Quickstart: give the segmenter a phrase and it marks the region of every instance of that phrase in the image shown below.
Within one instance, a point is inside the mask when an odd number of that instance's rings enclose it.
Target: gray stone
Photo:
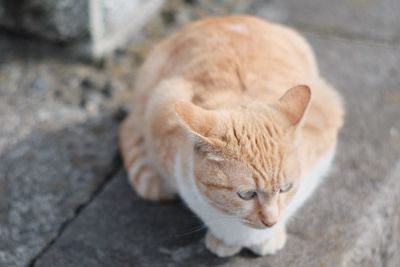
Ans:
[[[0,159],[1,163],[0,170],[2,185],[6,193],[0,196],[1,209],[0,218],[0,263],[9,266],[22,266],[41,251],[57,234],[60,227],[75,215],[76,209],[89,201],[94,193],[99,189],[106,180],[109,173],[113,168],[113,159],[116,155],[115,138],[114,131],[115,127],[109,119],[98,119],[78,125],[70,125],[64,128],[44,133],[32,133],[22,141],[6,149]]]
[[[49,250],[37,261],[35,266],[212,266],[352,266],[399,266],[399,245],[398,238],[399,234],[400,146],[400,91],[398,87],[400,56],[396,50],[378,45],[360,43],[307,35],[317,52],[323,75],[336,85],[346,104],[347,114],[345,126],[341,133],[337,157],[332,171],[314,196],[297,214],[289,225],[289,239],[286,248],[274,256],[256,257],[245,251],[239,255],[228,259],[219,259],[204,249],[202,224],[180,204],[151,203],[138,199],[131,191],[124,174],[117,175],[110,184],[80,215],[66,230]]]
[[[23,62],[12,54],[22,55],[22,51],[15,48],[10,50],[2,37],[1,51],[8,51],[0,54],[0,134],[0,266],[26,266],[58,236],[60,230],[67,225],[70,220],[74,218],[81,208],[89,202],[106,182],[118,164],[115,160],[117,155],[116,138],[116,123],[110,110],[100,110],[96,113],[88,112],[77,105],[81,94],[78,81],[76,87],[69,83],[63,97],[56,97],[55,90],[63,87],[62,80],[69,76],[71,69],[75,72],[83,67],[79,64],[71,64],[64,60],[62,64],[41,58],[38,50],[28,51],[29,43],[24,43],[25,56]],[[52,53],[47,48],[45,54]],[[82,80],[79,74],[75,79]]]
[[[316,32],[333,36],[340,36],[349,38],[400,44],[400,2],[396,0],[383,0],[379,1],[369,0],[350,0],[328,1],[300,0],[273,0],[269,1],[260,0],[253,2],[252,8],[250,8],[251,13],[277,21],[287,23],[305,31]]]
[[[56,1],[50,0],[8,1],[10,0],[2,0],[0,3],[0,25],[15,30],[24,31],[47,38],[52,40],[61,41],[80,38],[89,34],[88,28],[89,22],[88,1],[76,0],[60,0]]]
[[[164,0],[149,0],[145,1],[133,0],[90,0],[90,12],[91,16],[90,21],[90,29],[92,40],[92,51],[95,56],[100,56],[111,51],[115,48],[126,44],[134,33],[138,31],[161,6]]]
[[[120,172],[111,182],[95,201],[88,206],[63,234],[58,242],[39,260],[35,266],[164,266],[171,266],[171,263],[177,262],[187,266],[208,266],[216,260],[206,250],[201,242],[204,231],[201,222],[180,203],[154,203],[143,201],[133,194],[124,173]]]
[[[164,0],[150,0],[146,1],[132,0],[42,0],[17,1],[0,0],[0,27],[19,33],[27,33],[54,41],[68,42],[77,55],[89,53],[98,57],[107,53],[118,47],[126,44],[133,36],[151,17],[160,7]]]

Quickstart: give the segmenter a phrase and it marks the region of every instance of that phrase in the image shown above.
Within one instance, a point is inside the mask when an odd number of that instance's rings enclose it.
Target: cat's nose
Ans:
[[[271,221],[261,220],[261,221],[265,226],[270,228],[270,227],[274,226],[277,222],[278,221]]]

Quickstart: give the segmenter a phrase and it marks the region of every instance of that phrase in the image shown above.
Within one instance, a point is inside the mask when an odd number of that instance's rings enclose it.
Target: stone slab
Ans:
[[[303,0],[273,0],[269,1],[259,0],[253,3],[250,12],[259,16],[268,18],[274,21],[283,22],[310,32],[318,32],[324,34],[342,36],[348,38],[385,42],[398,45],[400,42],[400,2],[396,0],[347,0],[325,1]]]
[[[23,32],[44,37],[51,40],[62,41],[81,38],[89,34],[88,26],[89,22],[88,1],[76,0],[59,0],[55,1],[51,0],[10,1],[8,0],[0,0],[0,26],[9,30]]]
[[[163,0],[149,0],[145,1],[133,0],[43,0],[18,1],[0,0],[0,29],[4,29],[22,35],[27,34],[47,39],[52,41],[66,43],[71,47],[70,51],[77,55],[101,57],[117,48],[125,45],[161,7]]]
[[[163,0],[149,0],[145,1],[133,0],[89,0],[90,22],[89,29],[91,34],[92,50],[93,54],[98,57],[110,52],[115,48],[124,46],[133,36],[152,16],[161,6],[163,4]]]
[[[146,202],[137,198],[131,191],[123,173],[116,176],[111,183],[71,224],[55,243],[37,262],[36,266],[260,266],[352,266],[398,266],[400,262],[396,252],[400,249],[399,242],[394,237],[398,236],[400,173],[400,92],[398,84],[400,56],[397,50],[380,45],[307,35],[316,51],[323,75],[336,86],[341,93],[346,104],[347,114],[345,126],[340,136],[337,158],[330,174],[311,200],[300,210],[289,225],[289,238],[287,247],[276,255],[259,258],[245,251],[239,255],[228,259],[219,259],[205,250],[203,243],[204,230],[198,220],[180,204],[163,204]]]
[[[97,73],[95,69],[80,63],[71,63],[65,58],[59,62],[45,58],[53,53],[45,44],[43,53],[37,47],[32,50],[29,42],[11,42],[7,44],[7,38],[2,37],[0,47],[0,232],[0,266],[26,266],[58,236],[59,232],[95,194],[107,180],[116,163],[116,123],[111,110],[96,111],[89,94],[94,95],[93,99],[101,98],[99,105],[107,99],[95,88],[89,88],[83,81],[90,75],[97,75],[97,83],[104,75]],[[87,109],[81,102],[85,96],[93,108]],[[22,44],[21,51],[16,43]]]

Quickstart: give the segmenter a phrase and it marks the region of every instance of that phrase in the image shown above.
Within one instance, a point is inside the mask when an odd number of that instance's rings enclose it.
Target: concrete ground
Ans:
[[[0,266],[241,266],[400,266],[400,17],[400,1],[344,0],[335,1],[287,0],[256,1],[224,0],[213,1],[199,0],[174,0],[168,2],[159,16],[153,19],[131,45],[101,62],[89,63],[71,57],[65,49],[14,36],[1,36],[0,45]],[[130,98],[136,70],[152,43],[188,21],[204,16],[229,13],[248,13],[292,26],[305,35],[315,49],[322,73],[343,95],[347,111],[345,127],[341,133],[336,161],[331,172],[313,197],[297,214],[289,226],[289,238],[286,248],[274,256],[256,257],[247,251],[228,259],[220,259],[207,252],[203,244],[204,233],[199,220],[180,203],[157,204],[141,200],[130,189],[118,155],[116,140],[116,131]]]

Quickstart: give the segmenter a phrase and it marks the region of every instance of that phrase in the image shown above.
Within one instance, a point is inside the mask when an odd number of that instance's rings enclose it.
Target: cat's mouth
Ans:
[[[252,228],[261,230],[270,228],[273,226],[268,226],[264,223],[261,221],[260,221],[256,223],[243,219],[242,222],[244,224],[247,226],[248,226]]]

